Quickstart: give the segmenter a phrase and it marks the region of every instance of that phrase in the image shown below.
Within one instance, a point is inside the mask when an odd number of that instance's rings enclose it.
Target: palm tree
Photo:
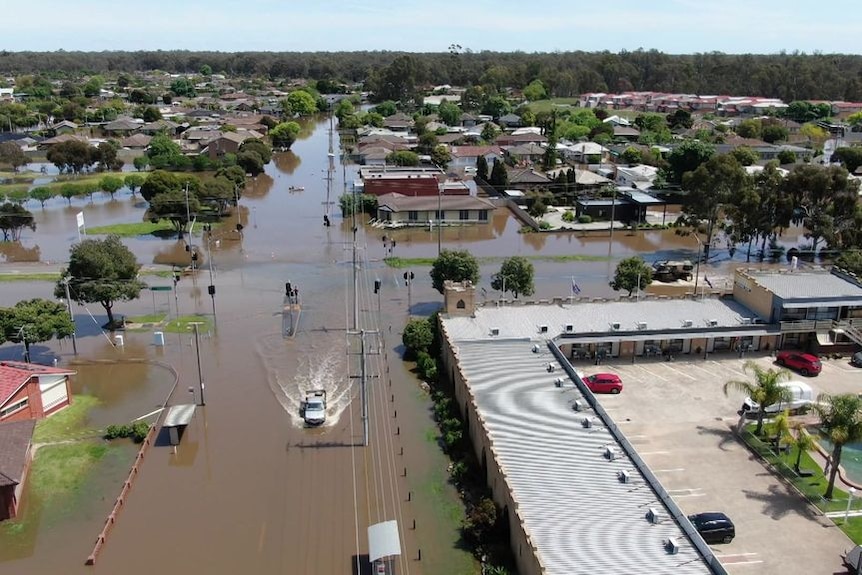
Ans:
[[[789,410],[784,410],[774,418],[770,423],[766,425],[768,435],[771,439],[773,443],[773,451],[779,455],[779,450],[782,440],[787,440],[792,439],[790,433]]]
[[[820,418],[820,424],[823,432],[832,444],[831,464],[827,489],[824,496],[827,500],[832,498],[835,480],[840,463],[843,446],[862,439],[862,398],[854,394],[847,394],[835,395],[821,394],[814,408]]]
[[[794,469],[797,474],[800,474],[801,457],[803,453],[808,451],[813,448],[815,443],[813,438],[811,436],[804,428],[804,424],[798,422],[794,427],[796,433],[792,441],[792,442],[797,449],[797,457],[794,465]]]
[[[744,364],[743,372],[753,372],[755,381],[732,380],[725,382],[723,389],[726,396],[729,390],[735,390],[747,395],[760,406],[757,415],[757,425],[755,435],[761,435],[767,408],[780,402],[790,401],[791,393],[787,388],[779,385],[790,378],[790,373],[783,369],[765,369],[753,361],[749,360]]]

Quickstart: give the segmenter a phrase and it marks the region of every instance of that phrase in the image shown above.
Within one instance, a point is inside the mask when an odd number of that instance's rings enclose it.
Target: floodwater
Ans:
[[[368,554],[367,525],[383,520],[398,520],[403,552],[392,568],[400,574],[477,572],[471,557],[457,546],[457,494],[446,482],[446,462],[435,443],[427,399],[398,358],[400,331],[409,312],[426,313],[440,304],[425,268],[418,268],[409,292],[400,270],[386,268],[383,236],[397,241],[391,256],[428,257],[437,255],[438,229],[377,230],[359,227],[358,310],[353,322],[352,229],[333,205],[331,228],[321,225],[327,208],[326,181],[329,145],[326,122],[308,122],[291,152],[279,154],[244,192],[240,208],[211,238],[193,237],[203,248],[202,271],[179,282],[176,292],[143,293],[138,301],[117,303],[114,312],[131,316],[159,312],[176,315],[216,313],[215,329],[200,336],[201,371],[198,367],[193,335],[166,333],[166,347],[154,347],[151,333],[125,333],[125,346],[116,348],[96,327],[106,319],[98,304],[75,308],[80,350],[77,385],[105,402],[90,415],[97,426],[145,415],[161,405],[174,380],[163,364],[175,367],[180,381],[169,403],[201,402],[201,379],[206,406],[198,409],[175,454],[162,434],[148,456],[95,567],[83,566],[125,475],[124,458],[95,470],[84,512],[65,521],[42,522],[31,542],[11,555],[0,549],[0,573],[252,573],[313,573],[317,575],[357,573],[356,557]],[[607,296],[613,259],[644,251],[650,259],[695,257],[695,240],[664,231],[606,234],[519,234],[520,224],[504,210],[497,210],[490,225],[442,229],[442,246],[468,249],[481,258],[520,255],[589,255],[601,261],[553,262],[536,260],[537,297],[568,296],[573,276],[585,295]],[[0,257],[6,262],[63,262],[78,236],[74,218],[82,210],[88,227],[143,220],[145,205],[127,192],[112,200],[52,200],[45,209],[33,208],[39,229],[25,234],[21,246],[0,244]],[[173,237],[145,237],[123,239],[143,264],[187,263],[185,243]],[[298,405],[308,389],[326,389],[329,401],[326,425],[304,429]],[[282,335],[282,302],[286,280],[300,288],[303,312],[295,338]],[[53,297],[50,283],[3,283],[0,306],[27,297]],[[359,399],[360,349],[363,336],[367,353],[369,447],[363,448],[363,411]],[[357,171],[340,165],[337,136],[333,144],[336,161],[329,201],[335,202]],[[57,352],[64,361],[74,359],[68,344],[41,347],[43,356]],[[481,287],[487,296],[497,263],[483,264]],[[207,294],[211,264],[217,290],[214,302]],[[151,285],[171,285],[169,278],[145,277]],[[374,279],[382,280],[380,294],[372,294]],[[21,349],[7,345],[3,351],[15,355]],[[302,192],[289,192],[289,186],[305,186]]]

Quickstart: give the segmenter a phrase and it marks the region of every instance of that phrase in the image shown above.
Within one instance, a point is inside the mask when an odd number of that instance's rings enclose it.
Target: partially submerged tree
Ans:
[[[35,232],[36,228],[36,224],[32,213],[21,205],[8,202],[0,206],[0,230],[3,236],[3,241],[16,241],[20,240],[21,233],[26,227]]]
[[[31,189],[29,192],[29,197],[32,199],[40,202],[42,208],[44,208],[47,201],[56,195],[53,189],[45,186],[41,186]]]
[[[13,142],[9,141],[7,142],[0,143],[0,165],[7,165],[17,172],[20,167],[25,165],[28,163],[28,159],[22,148]]]
[[[113,200],[116,192],[124,186],[124,181],[122,177],[111,175],[106,175],[101,178],[98,185],[99,189],[109,194]]]
[[[270,130],[268,134],[274,146],[283,149],[290,149],[292,145],[296,140],[300,132],[301,128],[299,124],[295,122],[290,121],[280,123]]]
[[[531,262],[522,256],[513,256],[508,258],[502,263],[500,271],[493,276],[491,285],[492,289],[507,292],[511,292],[514,298],[518,298],[519,294],[530,296],[535,292],[534,281],[534,268]]]
[[[68,268],[61,271],[61,277],[55,288],[55,297],[65,297],[65,281],[68,280],[71,298],[80,303],[100,303],[106,311],[108,318],[108,326],[114,326],[113,306],[116,301],[128,301],[137,298],[146,284],[138,279],[139,266],[134,255],[120,240],[117,235],[111,235],[103,239],[87,239],[72,246]]]
[[[724,384],[723,389],[726,396],[732,390],[744,393],[760,406],[756,414],[757,424],[755,431],[756,436],[762,434],[766,409],[773,405],[791,400],[791,393],[789,389],[781,385],[782,381],[787,381],[790,377],[790,373],[783,369],[765,369],[753,361],[749,360],[744,364],[743,371],[747,373],[752,372],[754,376],[754,382],[743,380],[729,380]]]
[[[65,304],[43,299],[37,298],[29,300],[20,301],[10,308],[0,308],[0,342],[9,341],[16,343],[23,343],[25,348],[25,361],[30,362],[30,345],[46,341],[55,337],[59,339],[67,337],[74,332],[74,327]]]
[[[616,269],[614,279],[610,283],[610,287],[616,291],[626,290],[629,297],[635,289],[643,290],[652,283],[653,270],[640,256],[634,256],[621,260]]]
[[[451,250],[443,249],[432,265],[430,273],[433,288],[442,294],[444,290],[444,281],[449,280],[456,282],[468,280],[475,284],[479,282],[479,264],[475,257],[469,252],[465,250]]]

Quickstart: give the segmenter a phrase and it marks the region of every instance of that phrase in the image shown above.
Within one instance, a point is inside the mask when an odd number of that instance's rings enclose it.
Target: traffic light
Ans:
[[[381,288],[381,280],[379,279],[375,279],[374,284],[374,293],[377,294]]]

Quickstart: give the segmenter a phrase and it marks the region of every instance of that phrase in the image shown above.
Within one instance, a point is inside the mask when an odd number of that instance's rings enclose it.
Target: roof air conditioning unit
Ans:
[[[650,523],[655,524],[659,523],[660,519],[659,515],[657,510],[653,508],[649,508],[647,512],[645,517]]]
[[[563,378],[557,377],[554,382],[556,388],[557,387],[562,387],[564,382]]]
[[[586,418],[583,418],[581,423],[584,428],[590,428],[593,426],[593,422],[592,418],[588,417],[584,417]]]
[[[688,319],[687,320],[683,320],[683,327],[689,328],[693,326],[693,321]]]
[[[676,538],[670,537],[665,541],[664,546],[666,551],[670,554],[674,555],[679,552],[680,546]]]
[[[747,325],[753,324],[752,323],[752,318],[748,317],[743,317],[741,321],[742,321],[742,324]]]
[[[581,411],[582,407],[581,402],[577,400],[574,400],[572,404],[572,409],[575,411]]]
[[[718,320],[716,319],[711,319],[707,322],[710,327],[714,327],[718,325]]]
[[[612,324],[611,322],[611,327],[612,331],[619,331],[621,327],[621,324],[618,322],[613,322]]]
[[[622,483],[629,483],[630,479],[630,472],[626,470],[622,470],[617,473],[618,480]]]
[[[565,331],[568,333],[572,333],[573,331],[574,326],[571,324],[566,324],[565,327]]]
[[[609,461],[612,461],[616,459],[618,454],[614,448],[609,446],[610,447],[606,447],[604,455]]]
[[[540,333],[547,333],[548,331],[548,326],[546,325],[540,325],[539,328]]]
[[[555,371],[555,367],[553,363],[548,363],[546,368],[549,373],[553,373]]]
[[[532,352],[535,353],[539,353],[540,347],[536,344],[535,343],[532,347]]]
[[[498,336],[499,334],[499,329],[497,328],[491,328],[490,332],[491,336]]]
[[[637,322],[637,329],[640,330],[646,330],[648,326],[647,322]]]

